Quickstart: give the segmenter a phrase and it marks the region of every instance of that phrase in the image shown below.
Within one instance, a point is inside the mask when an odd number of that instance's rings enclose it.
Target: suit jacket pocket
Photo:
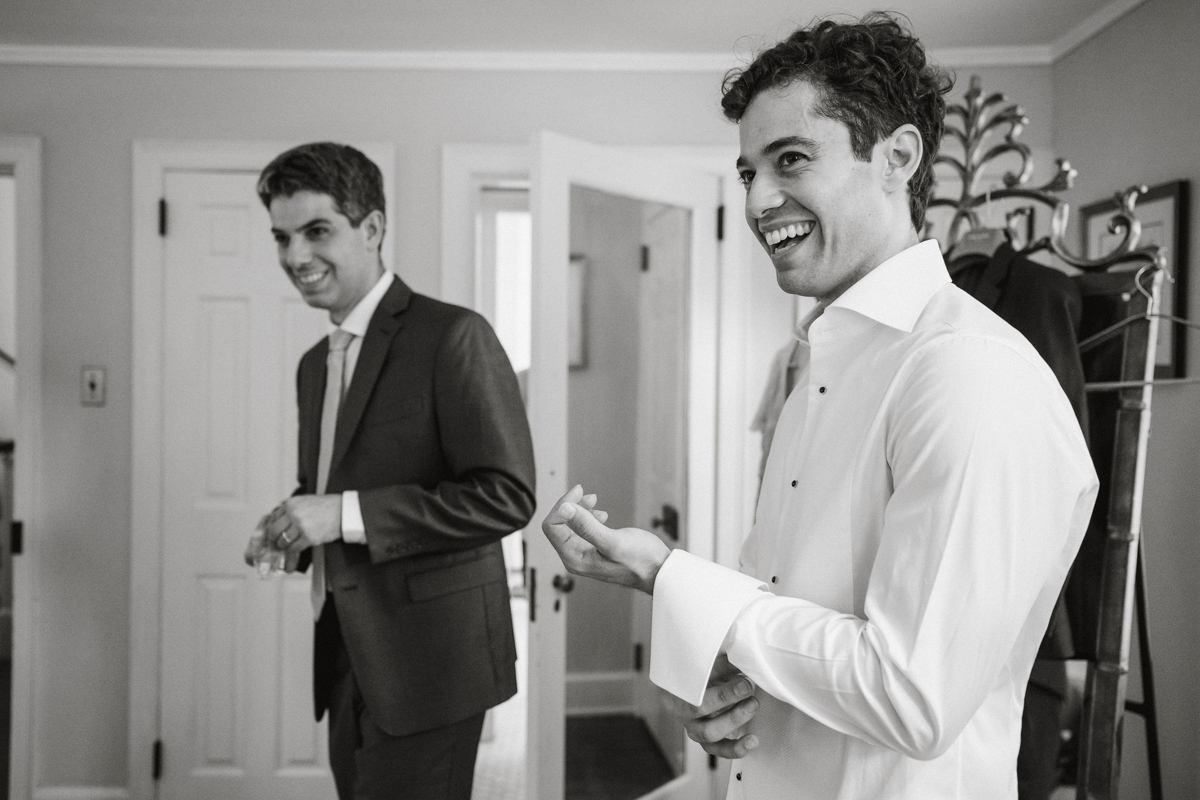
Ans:
[[[391,424],[417,415],[425,411],[427,404],[425,396],[410,397],[390,404],[379,412],[379,416],[371,418],[365,427],[369,428]]]
[[[479,559],[446,567],[409,575],[407,581],[410,598],[414,602],[421,602],[445,595],[481,586],[490,583],[505,580],[504,564],[501,554],[490,552]]]

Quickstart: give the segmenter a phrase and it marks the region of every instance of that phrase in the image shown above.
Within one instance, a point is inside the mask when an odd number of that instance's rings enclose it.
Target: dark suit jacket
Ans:
[[[533,451],[524,407],[509,360],[487,322],[475,312],[416,294],[397,277],[373,314],[339,414],[327,493],[358,490],[367,544],[338,541],[326,545],[326,579],[353,672],[367,706],[385,732],[405,735],[464,720],[515,694],[515,647],[500,537],[526,526],[535,508]],[[300,494],[315,491],[328,340],[324,339],[302,357],[298,370]],[[314,695],[318,721],[328,706],[333,663],[319,636],[314,652]]]

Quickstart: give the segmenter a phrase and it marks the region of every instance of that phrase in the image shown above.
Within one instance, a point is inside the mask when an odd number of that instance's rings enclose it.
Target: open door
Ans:
[[[643,263],[633,268],[646,274],[631,312],[639,329],[631,355],[636,385],[604,385],[614,395],[632,397],[638,419],[625,419],[612,429],[639,438],[629,469],[639,473],[628,499],[632,519],[613,518],[613,524],[649,527],[658,519],[658,529],[668,542],[711,560],[714,546],[718,280],[717,216],[721,190],[719,177],[545,132],[533,138],[530,206],[533,220],[532,347],[528,405],[537,461],[539,521],[574,481],[589,486],[589,474],[571,474],[571,442],[579,448],[578,414],[571,414],[572,364],[584,370],[597,368],[586,344],[603,326],[624,323],[591,307],[586,286],[597,279],[572,268],[572,204],[585,195],[638,204],[638,225],[611,235],[636,237]],[[527,540],[527,579],[530,607],[527,796],[532,800],[561,800],[564,796],[566,625],[572,583],[553,549],[539,531]],[[708,757],[661,713],[656,689],[647,683],[648,663],[643,663],[631,694],[633,707],[671,768],[669,777],[642,797],[702,800],[711,796]],[[632,608],[632,642],[613,641],[612,647],[624,648],[642,635],[648,652],[649,598],[637,597]],[[601,504],[608,508],[612,499],[601,496]]]

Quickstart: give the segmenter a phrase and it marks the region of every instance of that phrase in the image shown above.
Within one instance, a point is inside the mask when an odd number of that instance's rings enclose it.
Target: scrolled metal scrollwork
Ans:
[[[1042,186],[1027,186],[1033,171],[1032,151],[1029,146],[1017,140],[1030,120],[1017,104],[1004,105],[1008,98],[1001,92],[984,95],[980,76],[971,77],[963,103],[952,103],[947,106],[947,121],[942,151],[935,157],[933,164],[947,166],[962,184],[958,198],[935,195],[928,207],[953,209],[945,242],[953,246],[967,229],[981,227],[978,209],[990,203],[1010,199],[1029,200],[1050,208],[1050,234],[1025,247],[1026,251],[1048,249],[1064,262],[1081,270],[1100,270],[1127,263],[1151,263],[1160,268],[1165,266],[1165,256],[1158,246],[1138,247],[1142,227],[1134,211],[1137,198],[1147,190],[1145,186],[1133,186],[1116,195],[1118,207],[1109,223],[1109,232],[1122,235],[1121,241],[1110,251],[1096,258],[1087,258],[1072,250],[1065,240],[1071,208],[1058,194],[1071,189],[1078,173],[1066,159],[1057,159],[1056,174]],[[980,191],[977,185],[986,168],[998,159],[1013,156],[1020,158],[1019,169],[1005,171],[1002,185]],[[987,140],[1006,126],[1004,141],[988,147]],[[945,142],[956,142],[963,148],[961,157],[946,151]],[[962,122],[960,127],[952,122],[953,117]]]

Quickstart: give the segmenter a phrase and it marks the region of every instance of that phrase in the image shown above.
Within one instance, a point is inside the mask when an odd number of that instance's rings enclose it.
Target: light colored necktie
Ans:
[[[327,357],[326,385],[321,415],[317,481],[315,489],[316,494],[325,494],[330,470],[339,408],[345,388],[344,379],[346,352],[355,335],[336,327],[329,335],[329,349]],[[326,592],[324,546],[318,544],[312,548],[312,574],[311,597],[315,620],[319,619],[324,605]]]

